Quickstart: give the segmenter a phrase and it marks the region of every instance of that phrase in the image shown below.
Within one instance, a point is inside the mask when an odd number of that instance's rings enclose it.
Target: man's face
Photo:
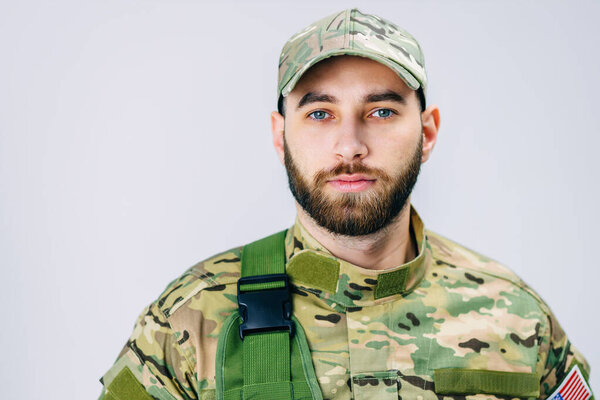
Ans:
[[[284,160],[291,190],[298,204],[321,226],[334,233],[352,236],[366,235],[378,231],[392,222],[406,204],[417,178],[422,160],[422,130],[420,105],[415,92],[407,86],[395,72],[380,63],[365,58],[353,56],[337,56],[318,63],[306,73],[286,99],[286,108],[284,142]]]

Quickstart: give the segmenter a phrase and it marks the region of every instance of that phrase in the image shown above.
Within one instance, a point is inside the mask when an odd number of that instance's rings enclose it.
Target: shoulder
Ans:
[[[171,282],[161,294],[154,303],[160,312],[165,318],[169,318],[181,307],[200,295],[204,291],[215,292],[221,292],[228,286],[235,286],[241,274],[241,251],[242,247],[237,247],[212,256],[191,266],[180,276]]]
[[[194,375],[201,384],[206,385],[211,376],[211,370],[197,367],[196,350],[201,343],[203,354],[214,357],[216,346],[216,339],[207,337],[218,331],[224,318],[238,306],[235,300],[236,283],[240,275],[240,258],[241,248],[234,248],[201,261],[190,267],[180,276],[167,285],[166,289],[144,309],[137,319],[132,333],[114,365],[103,377],[103,383],[107,389],[126,367],[133,373],[136,380],[140,382],[145,389],[152,393],[161,393],[170,398],[176,394],[190,399],[197,390],[197,384],[188,379]]]
[[[504,291],[519,297],[521,301],[531,302],[533,306],[537,307],[547,317],[551,316],[551,311],[541,297],[532,289],[514,272],[510,268],[499,262],[478,252],[470,249],[437,233],[427,230],[426,233],[429,245],[431,249],[434,265],[445,267],[460,273],[459,275],[465,280],[471,283],[493,283],[499,292]]]
[[[451,267],[458,267],[468,269],[516,283],[520,282],[520,278],[507,267],[492,259],[468,248],[437,233],[427,230],[426,233],[428,241],[431,247],[432,253],[434,260],[438,265],[445,264]]]
[[[540,378],[541,385],[540,392],[541,397],[551,394],[574,365],[579,365],[586,379],[589,375],[589,365],[585,359],[570,342],[561,326],[544,300],[516,274],[506,266],[492,259],[434,232],[426,231],[428,246],[432,255],[432,265],[427,283],[433,288],[437,288],[436,294],[442,293],[437,304],[448,311],[445,316],[452,335],[457,325],[452,323],[453,318],[462,321],[471,321],[470,328],[474,332],[488,318],[478,337],[493,336],[502,345],[500,359],[510,358],[511,362],[518,361],[518,366],[530,365]]]

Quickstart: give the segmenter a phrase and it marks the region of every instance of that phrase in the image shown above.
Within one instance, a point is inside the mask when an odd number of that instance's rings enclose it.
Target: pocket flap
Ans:
[[[398,370],[389,370],[387,371],[372,372],[357,374],[352,377],[352,391],[355,399],[374,400],[398,400]]]
[[[437,394],[490,394],[505,395],[519,397],[538,397],[540,385],[538,375],[534,373],[525,373],[485,370],[454,368],[445,368],[434,370],[434,380],[435,390]]]

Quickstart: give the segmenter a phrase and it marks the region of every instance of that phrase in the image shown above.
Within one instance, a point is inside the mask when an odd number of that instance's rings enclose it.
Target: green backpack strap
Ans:
[[[288,277],[285,273],[285,260],[284,245],[285,231],[284,231],[245,246],[242,251],[241,278],[238,282],[238,297],[239,313],[243,322],[239,327],[240,337],[243,342],[243,362],[244,398],[260,397],[266,399],[292,400],[290,377],[290,341],[293,334],[293,325],[291,321],[291,306]]]
[[[305,335],[299,323],[292,315],[289,280],[285,272],[285,249],[284,242],[286,230],[244,246],[241,259],[242,268],[241,277],[238,281],[238,313],[233,313],[225,322],[220,334],[217,347],[216,368],[216,394],[218,400],[241,399],[287,400],[310,399],[322,399]]]

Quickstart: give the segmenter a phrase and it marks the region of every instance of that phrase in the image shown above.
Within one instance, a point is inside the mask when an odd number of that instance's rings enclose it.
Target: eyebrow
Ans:
[[[391,101],[406,105],[406,99],[401,95],[391,90],[378,93],[372,93],[364,96],[363,101],[364,103],[368,103],[384,101]],[[300,100],[297,106],[297,110],[311,103],[322,102],[337,104],[340,101],[334,96],[322,93],[307,92]]]
[[[403,105],[407,104],[406,103],[406,99],[401,95],[391,90],[383,92],[370,94],[366,96],[363,101],[367,103],[373,102],[386,101],[390,101],[397,102]]]
[[[318,102],[326,102],[336,104],[338,103],[338,99],[336,97],[329,95],[320,93],[308,92],[302,97],[297,106],[297,110],[308,104]]]

